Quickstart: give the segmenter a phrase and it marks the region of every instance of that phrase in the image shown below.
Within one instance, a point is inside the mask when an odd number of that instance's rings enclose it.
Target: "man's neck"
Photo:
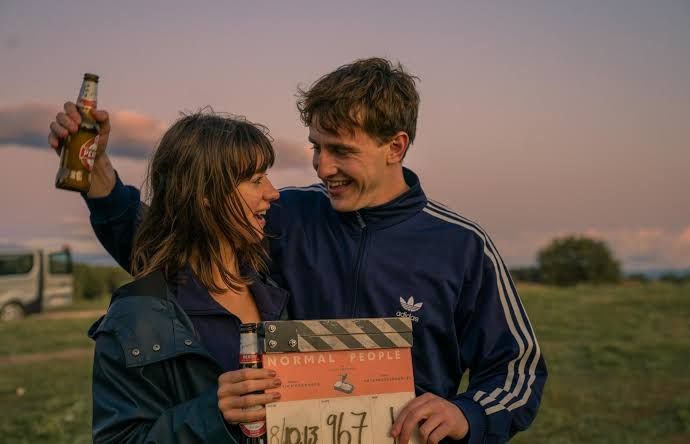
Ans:
[[[390,180],[387,184],[385,193],[382,193],[382,198],[377,200],[380,202],[371,206],[377,206],[384,205],[398,198],[410,189],[404,178],[402,166],[394,172],[392,172]]]

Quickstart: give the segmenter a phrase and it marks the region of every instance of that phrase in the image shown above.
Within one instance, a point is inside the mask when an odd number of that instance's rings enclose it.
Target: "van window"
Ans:
[[[0,276],[23,274],[29,273],[32,269],[34,264],[34,258],[33,254],[5,254],[0,256]]]
[[[72,264],[70,256],[68,252],[58,252],[49,254],[49,272],[52,274],[72,274]]]

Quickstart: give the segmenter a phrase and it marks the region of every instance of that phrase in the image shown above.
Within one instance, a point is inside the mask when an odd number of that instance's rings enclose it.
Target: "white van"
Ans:
[[[73,265],[70,252],[67,248],[52,250],[47,249],[25,250],[0,250],[0,321],[19,319],[30,313],[34,313],[71,304],[74,291]]]

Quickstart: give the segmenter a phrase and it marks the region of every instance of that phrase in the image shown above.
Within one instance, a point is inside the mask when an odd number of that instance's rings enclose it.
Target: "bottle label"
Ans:
[[[77,102],[77,105],[89,109],[96,108],[97,102],[97,83],[93,81],[89,80],[85,80],[82,84],[81,88]]]
[[[92,170],[96,155],[98,142],[98,134],[94,137],[89,139],[80,147],[79,152],[79,158],[82,164],[86,170],[90,171]]]
[[[262,360],[260,354],[256,353],[241,353],[239,357],[240,367],[252,367],[257,368],[257,364],[261,364]]]
[[[91,121],[93,124],[93,117],[91,113],[92,109],[96,109],[97,105],[97,93],[98,83],[92,80],[84,80],[82,83],[79,95],[77,101],[77,105],[82,115],[84,121]]]
[[[262,436],[266,434],[266,425],[265,421],[255,421],[257,422],[245,423],[240,423],[239,426],[240,429],[245,436],[252,437],[258,437]],[[257,410],[261,408],[261,406],[254,406],[243,410]]]
[[[242,333],[240,337],[240,354],[254,354],[258,353],[259,348],[258,347],[258,337],[256,333]]]

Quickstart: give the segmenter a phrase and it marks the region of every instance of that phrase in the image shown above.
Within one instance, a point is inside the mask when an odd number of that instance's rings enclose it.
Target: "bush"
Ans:
[[[546,247],[538,252],[538,262],[545,283],[562,286],[574,285],[580,283],[610,283],[619,282],[621,278],[620,266],[604,242],[582,236],[569,236],[555,239]]]
[[[627,280],[632,282],[636,282],[644,284],[646,284],[650,282],[650,278],[646,275],[642,273],[632,273],[627,276]]]
[[[132,279],[125,271],[118,267],[98,266],[93,266],[85,264],[75,264],[74,268],[75,286],[75,299],[94,299],[110,295],[115,289]]]
[[[659,276],[658,280],[664,282],[672,283],[673,284],[680,285],[690,281],[690,273],[674,272],[667,272]]]
[[[528,267],[520,267],[511,269],[510,272],[511,275],[514,280],[524,282],[539,283],[543,281],[543,277],[541,271],[538,267],[534,266],[530,266]]]

